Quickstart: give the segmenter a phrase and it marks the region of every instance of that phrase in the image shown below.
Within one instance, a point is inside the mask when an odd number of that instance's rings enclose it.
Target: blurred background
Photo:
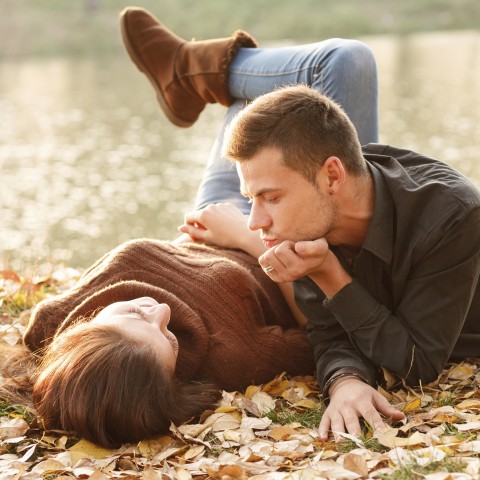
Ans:
[[[209,106],[194,127],[180,130],[169,123],[160,111],[149,83],[135,68],[123,50],[118,31],[118,12],[130,3],[120,0],[0,0],[0,263],[0,268],[24,269],[25,265],[63,264],[82,269],[121,241],[141,236],[172,240],[185,212],[190,211],[208,154],[225,109],[217,105]],[[377,58],[380,93],[380,142],[416,150],[449,163],[480,185],[480,2],[476,0],[303,0],[172,0],[138,1],[135,5],[145,7],[182,37],[202,39],[229,35],[239,27],[248,31],[264,46],[304,43],[335,37],[359,38],[371,47]]]

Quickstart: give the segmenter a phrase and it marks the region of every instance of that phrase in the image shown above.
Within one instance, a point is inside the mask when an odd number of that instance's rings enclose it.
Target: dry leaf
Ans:
[[[389,448],[393,449],[397,447],[410,447],[425,444],[425,439],[424,435],[419,432],[415,432],[410,436],[406,438],[400,438],[393,434],[395,429],[387,429],[389,427],[375,431],[374,437],[383,445]]]
[[[298,432],[294,429],[287,426],[281,426],[273,429],[268,432],[268,436],[278,441],[280,440],[284,440],[288,439],[288,437],[297,433]]]
[[[317,409],[321,408],[322,404],[311,399],[304,399],[292,404],[293,409],[294,408],[307,409]]]
[[[261,415],[263,415],[269,412],[274,409],[276,405],[275,400],[271,396],[264,392],[257,392],[252,396],[251,401],[256,404]]]
[[[97,459],[101,459],[112,456],[118,450],[112,450],[101,447],[86,440],[83,439],[68,449],[72,452],[79,452],[84,455],[88,457],[92,457]]]
[[[349,453],[345,455],[343,462],[343,467],[357,474],[363,478],[367,478],[369,471],[366,460],[363,456],[353,453]]]
[[[4,440],[3,439],[11,437],[20,437],[24,435],[28,431],[29,427],[27,422],[22,418],[16,418],[0,417],[0,439]]]
[[[474,375],[474,371],[470,365],[464,363],[456,366],[449,371],[448,376],[449,379],[458,380],[464,380],[469,378]]]
[[[416,410],[421,407],[421,400],[418,396],[407,403],[403,409],[404,414],[405,413],[409,413]]]

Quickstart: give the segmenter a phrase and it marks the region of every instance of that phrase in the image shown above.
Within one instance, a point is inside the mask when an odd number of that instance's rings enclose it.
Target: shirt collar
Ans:
[[[362,247],[363,250],[367,250],[379,258],[387,264],[391,263],[393,255],[393,214],[394,210],[393,201],[382,173],[371,162],[366,162],[369,168],[372,176],[375,192],[375,204],[374,211],[366,237]]]

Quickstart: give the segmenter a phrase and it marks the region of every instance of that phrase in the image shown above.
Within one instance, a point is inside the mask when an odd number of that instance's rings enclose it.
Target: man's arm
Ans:
[[[415,252],[416,258],[404,260],[412,263],[411,272],[402,290],[398,304],[393,310],[382,304],[355,278],[336,291],[321,304],[318,316],[312,319],[307,329],[314,346],[320,385],[324,384],[341,367],[357,367],[368,375],[372,365],[383,366],[391,370],[411,384],[428,383],[436,378],[448,359],[461,330],[477,285],[480,266],[480,220],[478,209],[472,212],[438,241],[423,245]],[[291,246],[279,245],[260,258],[261,264],[276,265],[272,278],[282,281],[293,279],[286,274],[291,270],[300,277],[301,269],[298,265],[307,261],[304,271],[321,289],[321,282],[311,273],[315,269],[310,262],[320,262],[323,254],[315,242],[301,242],[305,249],[319,250],[311,257],[298,255],[298,244]],[[339,416],[355,407],[353,400],[332,403],[330,407]],[[280,260],[285,269],[276,263],[272,253]],[[297,262],[292,253],[298,256]]]

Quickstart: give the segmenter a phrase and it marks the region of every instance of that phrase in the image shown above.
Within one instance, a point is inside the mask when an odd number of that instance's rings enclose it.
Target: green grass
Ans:
[[[0,417],[23,418],[27,423],[31,423],[36,417],[26,409],[24,406],[14,405],[4,400],[0,400]]]
[[[358,440],[363,444],[365,448],[371,451],[378,452],[382,453],[388,451],[389,449],[383,445],[375,438],[368,434],[366,435],[359,435]],[[340,453],[344,454],[358,448],[358,444],[352,440],[346,439],[341,442],[337,444],[336,450]]]
[[[384,480],[419,480],[425,478],[426,475],[439,472],[460,473],[466,471],[466,464],[459,459],[448,457],[441,461],[433,462],[425,466],[419,465],[417,461],[413,461],[399,467],[399,469],[387,475],[381,475],[377,478]]]
[[[319,426],[324,410],[324,408],[318,409],[311,409],[300,411],[284,406],[280,406],[264,415],[275,423],[282,425],[286,425],[294,423],[298,423],[307,428],[314,428]]]

